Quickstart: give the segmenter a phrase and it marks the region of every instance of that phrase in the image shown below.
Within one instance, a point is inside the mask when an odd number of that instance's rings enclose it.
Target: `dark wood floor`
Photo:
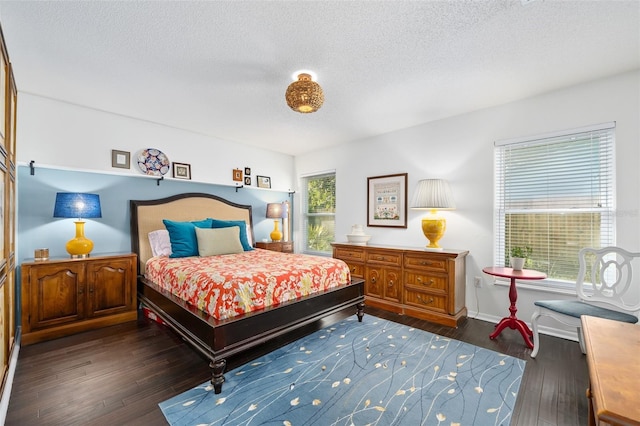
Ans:
[[[211,376],[206,362],[167,328],[141,318],[136,321],[21,348],[6,420],[6,425],[166,425],[158,403],[208,380]],[[541,350],[536,360],[529,358],[529,351],[516,331],[507,329],[493,342],[488,337],[495,324],[468,318],[457,330],[367,307],[366,313],[381,317],[524,359],[527,363],[511,425],[553,425],[566,426],[587,424],[587,401],[584,393],[589,383],[585,357],[581,354],[577,343],[546,336],[541,337]],[[263,346],[257,351],[228,361],[230,369],[316,329],[351,314],[351,309],[293,335]]]

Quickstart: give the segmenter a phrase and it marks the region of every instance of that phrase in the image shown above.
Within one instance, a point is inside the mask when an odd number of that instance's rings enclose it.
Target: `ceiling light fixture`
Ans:
[[[285,95],[286,102],[291,109],[297,112],[304,113],[311,113],[317,111],[322,105],[324,101],[324,95],[322,89],[319,84],[313,81],[311,75],[307,73],[300,73],[298,76],[298,80],[290,84],[287,89]]]

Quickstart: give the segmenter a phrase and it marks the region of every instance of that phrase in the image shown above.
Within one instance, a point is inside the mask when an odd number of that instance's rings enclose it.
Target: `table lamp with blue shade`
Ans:
[[[67,242],[66,249],[72,258],[84,258],[88,257],[93,248],[93,242],[84,236],[84,223],[83,218],[101,218],[101,208],[99,194],[77,193],[68,193],[58,192],[56,198],[53,217],[68,218],[76,218],[76,233],[75,237]]]

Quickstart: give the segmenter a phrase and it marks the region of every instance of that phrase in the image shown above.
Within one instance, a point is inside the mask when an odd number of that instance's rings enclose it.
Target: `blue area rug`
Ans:
[[[365,425],[509,425],[526,361],[365,314],[362,324],[354,316],[292,343],[225,374],[226,379],[221,394],[215,395],[209,382],[161,403],[160,408],[171,425],[288,425],[292,426]]]

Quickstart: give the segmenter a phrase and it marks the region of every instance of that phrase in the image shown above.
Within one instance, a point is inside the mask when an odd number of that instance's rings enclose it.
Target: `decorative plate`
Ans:
[[[167,156],[160,150],[152,148],[149,148],[142,151],[138,156],[138,165],[141,171],[147,175],[160,176],[164,175],[170,170],[170,162]]]

